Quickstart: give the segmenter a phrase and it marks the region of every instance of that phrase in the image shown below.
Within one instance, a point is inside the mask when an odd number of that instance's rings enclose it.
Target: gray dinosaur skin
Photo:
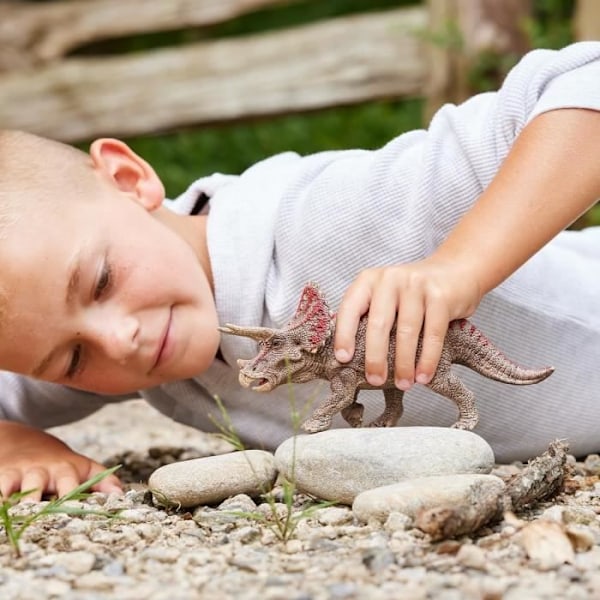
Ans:
[[[385,400],[384,411],[368,425],[372,427],[389,427],[397,425],[403,410],[403,392],[395,387],[393,377],[396,340],[395,329],[391,330],[388,360],[388,380],[381,386],[371,386],[365,379],[365,336],[368,314],[361,319],[357,332],[354,357],[347,363],[340,363],[335,358],[333,348],[335,316],[330,313],[324,298],[316,284],[306,284],[295,316],[281,329],[257,327],[240,327],[228,324],[218,329],[225,333],[249,337],[259,342],[259,353],[251,360],[238,360],[240,384],[255,391],[266,392],[288,382],[302,383],[317,379],[330,381],[330,394],[301,426],[307,432],[312,433],[328,429],[335,414],[339,412],[352,427],[362,426],[363,405],[356,401],[360,390],[382,389]],[[451,427],[472,430],[479,420],[474,395],[451,369],[452,364],[463,365],[490,379],[514,385],[526,385],[541,382],[554,371],[553,366],[536,370],[522,368],[507,358],[466,318],[450,322],[438,367],[433,378],[427,387],[453,401],[458,407],[458,420]],[[422,348],[419,341],[417,359]]]

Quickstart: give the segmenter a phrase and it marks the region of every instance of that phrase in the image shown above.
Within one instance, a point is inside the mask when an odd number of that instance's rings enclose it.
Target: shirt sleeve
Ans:
[[[568,48],[556,63],[557,69],[568,69],[558,73],[551,69],[547,77],[537,77],[537,84],[540,88],[538,100],[529,116],[528,121],[545,112],[558,109],[569,108],[600,110],[600,42],[591,42],[578,44]],[[575,63],[576,56],[574,50],[578,50],[577,55],[578,59]]]
[[[36,380],[9,372],[0,371],[0,419],[19,422],[40,428],[46,428],[60,425],[79,420],[96,411],[106,404],[130,399],[133,395],[123,396],[104,396],[70,388],[66,386]]]

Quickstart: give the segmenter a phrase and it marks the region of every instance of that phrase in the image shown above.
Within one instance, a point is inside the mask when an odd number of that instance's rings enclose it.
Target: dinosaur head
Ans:
[[[280,329],[260,327],[240,327],[228,324],[219,328],[222,332],[251,338],[258,341],[260,351],[253,359],[237,361],[240,368],[239,380],[241,385],[257,391],[269,391],[283,383],[308,381],[319,377],[316,354],[324,345],[334,330],[334,318],[330,313],[322,293],[315,284],[310,283],[305,286],[295,313],[290,321]]]

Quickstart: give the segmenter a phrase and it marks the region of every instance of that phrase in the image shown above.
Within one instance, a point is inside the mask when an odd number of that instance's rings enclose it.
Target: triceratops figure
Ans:
[[[240,327],[228,324],[219,328],[222,332],[251,338],[259,342],[259,353],[251,360],[238,359],[240,385],[261,392],[269,391],[283,383],[292,382],[302,383],[316,379],[329,380],[331,393],[303,424],[301,428],[310,433],[324,430],[330,427],[333,415],[339,412],[352,427],[362,426],[363,405],[357,402],[357,394],[364,389],[383,389],[386,405],[380,416],[369,424],[373,427],[388,427],[396,425],[403,411],[403,392],[395,387],[393,377],[396,338],[394,328],[391,333],[388,366],[388,379],[385,384],[376,388],[367,382],[365,376],[365,336],[368,314],[361,318],[357,332],[354,357],[347,363],[339,363],[334,356],[333,339],[335,316],[330,311],[320,290],[315,284],[309,283],[304,289],[296,311],[290,322],[281,329],[258,327]],[[523,385],[538,383],[553,373],[553,367],[536,370],[525,369],[510,361],[473,325],[465,319],[451,321],[447,332],[440,361],[436,373],[427,387],[455,402],[458,408],[459,419],[452,427],[470,430],[478,423],[478,415],[473,394],[451,370],[452,363],[464,365],[488,378],[505,383]]]

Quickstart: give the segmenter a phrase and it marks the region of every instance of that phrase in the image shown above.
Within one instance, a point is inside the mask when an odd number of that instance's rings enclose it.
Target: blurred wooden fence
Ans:
[[[118,55],[73,55],[74,51],[91,43],[153,32],[208,27],[254,11],[280,4],[291,4],[291,0],[59,0],[43,3],[0,0],[0,128],[19,128],[70,142],[107,134],[128,136],[207,123],[232,121],[362,102],[382,98],[430,97],[430,107],[446,100],[458,100],[466,93],[459,77],[464,61],[457,63],[448,44],[433,42],[430,33],[455,18],[462,32],[468,32],[467,50],[477,51],[476,31],[487,31],[487,45],[491,39],[518,46],[522,42],[497,32],[518,30],[517,21],[530,9],[527,0],[503,0],[503,5],[512,5],[512,20],[484,9],[496,0],[434,0],[412,7],[334,18],[311,24],[259,34],[211,40]]]

